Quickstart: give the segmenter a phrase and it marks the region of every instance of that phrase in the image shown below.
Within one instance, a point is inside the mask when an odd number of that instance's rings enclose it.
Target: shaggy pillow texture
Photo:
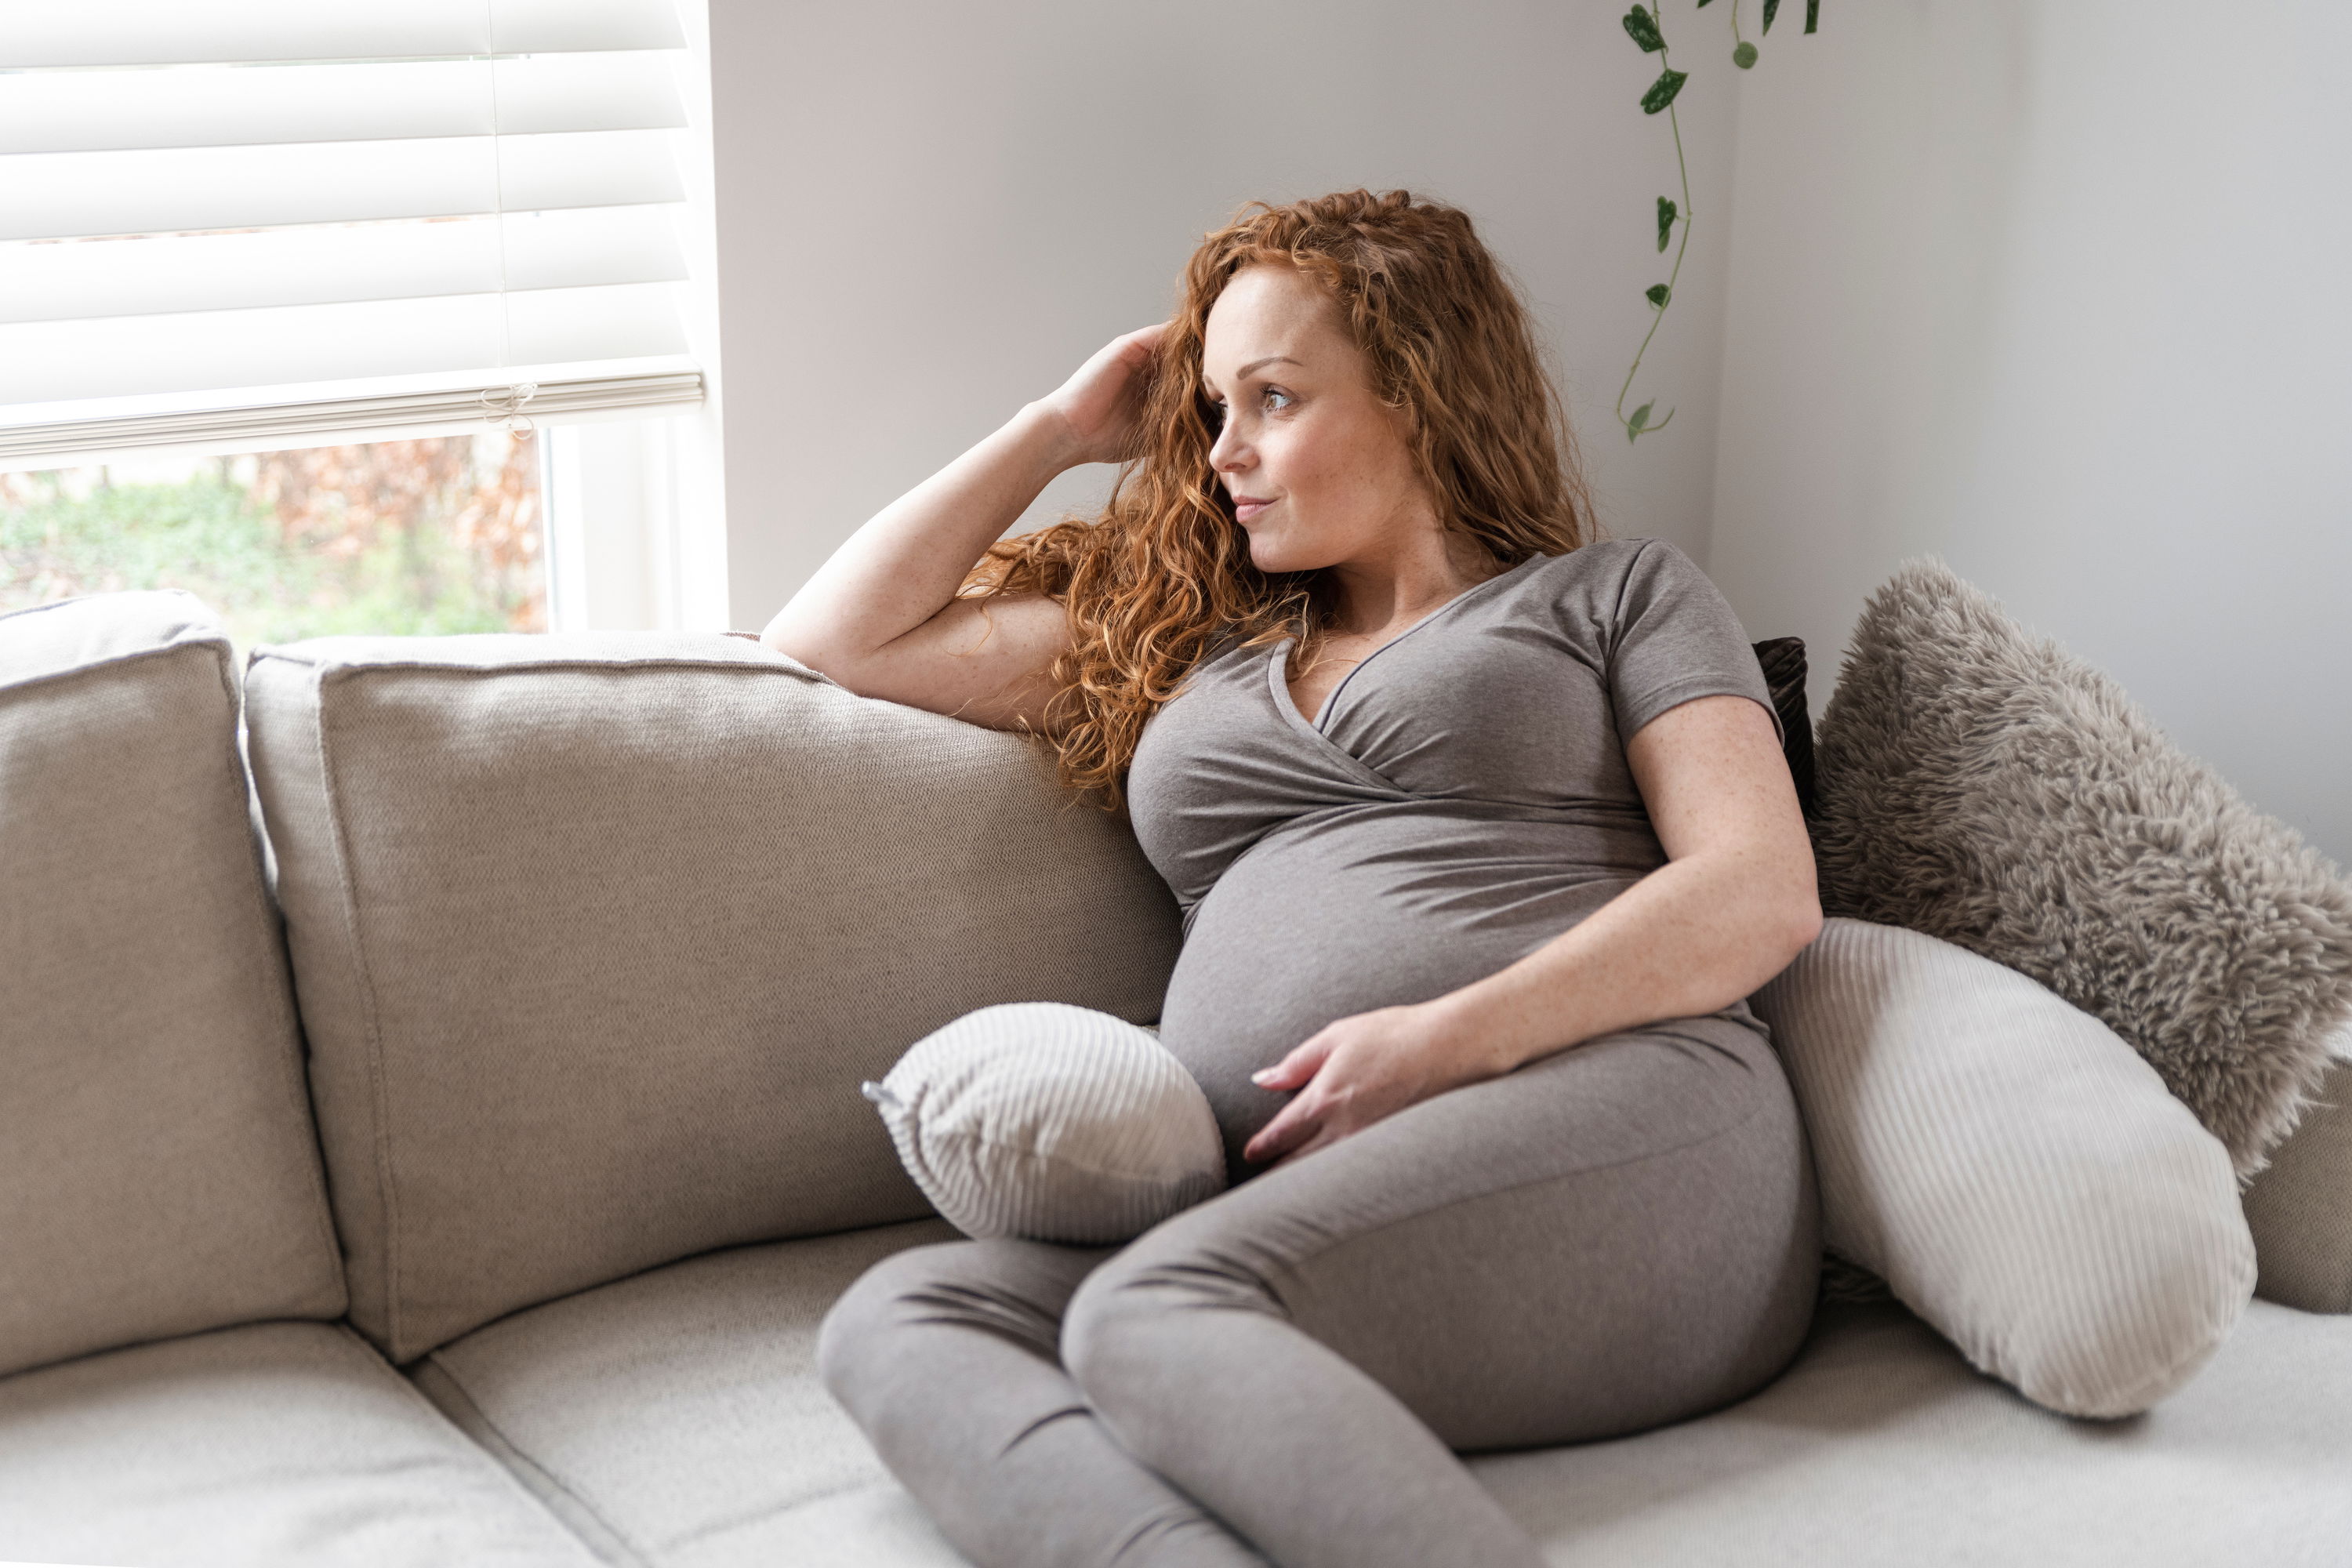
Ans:
[[[1801,1108],[1821,1185],[1824,1245],[1832,1256],[1869,1268],[1978,1366],[2044,1406],[2073,1416],[2117,1417],[2147,1409],[2190,1379],[2239,1321],[2256,1282],[2257,1258],[2228,1153],[2139,1055],[2104,1025],[2017,972],[1920,932],[1836,917],[1750,1004],[1767,1024]]]
[[[1816,798],[1812,825],[1823,913],[1911,928],[1954,942],[2032,977],[2128,1040],[2228,1149],[2242,1183],[2263,1167],[2273,1146],[2293,1128],[2327,1068],[2327,1037],[2352,1015],[2352,890],[2336,867],[2286,825],[2252,808],[2210,768],[2172,744],[2110,678],[2024,630],[1992,600],[1933,557],[1906,563],[1867,601],[1815,738]]]
[[[881,1112],[907,1171],[942,1215],[971,1237],[1010,1237],[1089,1246],[1124,1241],[1224,1188],[1222,1138],[1204,1093],[1153,1031],[1097,1010],[1061,1003],[1030,1002],[981,1007],[916,1042],[880,1083],[866,1082],[862,1090]]]

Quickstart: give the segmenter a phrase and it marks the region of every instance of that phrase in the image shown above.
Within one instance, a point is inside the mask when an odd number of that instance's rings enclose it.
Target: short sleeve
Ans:
[[[1652,538],[1634,556],[1620,591],[1608,661],[1610,693],[1621,739],[1626,741],[1661,713],[1688,700],[1717,694],[1744,695],[1757,701],[1771,718],[1777,738],[1785,749],[1787,738],[1748,635],[1719,590],[1687,555],[1668,541]]]

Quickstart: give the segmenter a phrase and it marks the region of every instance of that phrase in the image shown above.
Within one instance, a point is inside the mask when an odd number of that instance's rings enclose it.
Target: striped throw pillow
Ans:
[[[2253,1292],[2257,1261],[2228,1151],[2124,1038],[2029,977],[1931,935],[1834,916],[1796,960],[1750,1001],[1769,1026],[1801,1106],[1820,1179],[1826,1248],[1884,1277],[1897,1298],[1951,1341],[1974,1365],[2048,1408],[2076,1416],[2118,1417],[2144,1411],[2189,1381],[2231,1333]]]
[[[1223,1189],[1224,1165],[1220,1134],[1204,1093],[1152,1030],[1095,1009],[1051,1001],[995,1005],[968,1014],[918,1041],[880,1082],[862,1085],[887,1126],[905,1168],[943,1217],[971,1237],[1008,1237],[1091,1246],[1122,1241]]]

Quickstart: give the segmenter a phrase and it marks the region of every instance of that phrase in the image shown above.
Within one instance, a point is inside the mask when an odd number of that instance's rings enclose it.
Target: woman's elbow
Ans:
[[[1797,903],[1793,910],[1788,940],[1789,953],[1791,959],[1817,938],[1824,924],[1824,917],[1816,893],[1808,890]]]
[[[1823,912],[1820,901],[1817,867],[1808,837],[1800,855],[1792,857],[1781,905],[1785,912],[1782,931],[1787,959],[1791,960],[1817,938],[1823,925]]]
[[[1743,995],[1749,994],[1782,973],[1818,935],[1823,921],[1817,897],[1808,888],[1801,895],[1778,900],[1758,910],[1751,930],[1758,933],[1747,962],[1749,966],[1742,974]]]
[[[1772,874],[1759,879],[1757,888],[1761,907],[1757,921],[1758,929],[1770,932],[1771,956],[1777,959],[1775,973],[1816,939],[1823,925],[1823,914],[1819,895],[1818,870],[1809,837],[1793,843],[1776,844]]]

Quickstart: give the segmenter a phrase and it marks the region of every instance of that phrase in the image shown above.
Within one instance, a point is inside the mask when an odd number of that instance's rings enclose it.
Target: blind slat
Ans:
[[[163,398],[162,413],[251,399],[265,387],[277,422],[314,403],[302,387],[365,388],[418,377],[497,380],[500,367],[671,363],[685,355],[680,292],[687,279],[677,138],[688,124],[677,71],[686,39],[670,0],[0,0],[0,432],[116,418],[122,399]]]
[[[118,66],[144,64],[396,58],[544,51],[662,49],[684,47],[675,11],[667,0],[403,0],[397,5],[362,5],[341,0],[0,0],[0,68]]]
[[[59,420],[0,428],[0,463],[15,468],[66,465],[83,453],[197,446],[262,450],[333,436],[478,426],[519,378],[499,375],[433,389],[124,414],[72,413]],[[617,411],[658,411],[698,403],[704,395],[703,375],[694,368],[646,369],[615,365],[609,374],[541,381],[520,412],[533,419]]]
[[[303,226],[236,233],[163,236],[124,240],[0,245],[0,323],[67,321],[334,302],[684,279],[688,277],[676,234],[675,209],[660,205],[512,214],[427,224],[380,223]]]
[[[511,136],[25,154],[0,157],[0,240],[161,234],[403,217],[442,217],[551,208],[678,202],[685,197],[663,131],[609,131]]]
[[[497,131],[510,134],[684,128],[687,124],[677,81],[674,52],[634,51],[540,55],[496,58]]]
[[[686,346],[668,284],[656,283],[85,320],[0,325],[0,405],[420,374],[458,368],[681,354]]]
[[[306,0],[0,0],[0,67],[58,67],[288,59],[348,59],[481,54],[490,47],[490,22],[481,0],[409,0],[398,5],[368,5]]]
[[[0,77],[0,154],[91,152],[557,132],[679,128],[685,121],[668,53],[639,51],[604,54],[549,54],[509,58],[249,66],[194,66],[108,71],[30,71]]]
[[[677,49],[685,47],[685,40],[672,0],[495,0],[491,49],[498,53]]]

